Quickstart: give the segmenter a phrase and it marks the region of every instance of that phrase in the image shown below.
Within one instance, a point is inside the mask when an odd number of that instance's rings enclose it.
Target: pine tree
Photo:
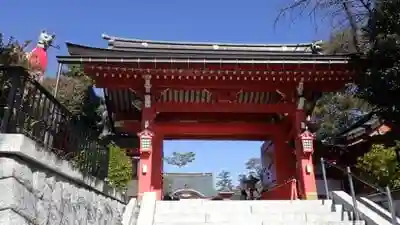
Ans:
[[[232,179],[231,176],[230,172],[224,170],[220,172],[217,177],[217,184],[216,182],[217,190],[220,191],[232,191],[233,189]]]

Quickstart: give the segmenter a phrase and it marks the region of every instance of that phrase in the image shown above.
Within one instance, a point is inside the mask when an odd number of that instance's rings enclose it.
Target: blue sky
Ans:
[[[314,40],[326,39],[329,35],[330,27],[328,22],[318,21],[318,26],[309,18],[305,16],[298,19],[293,23],[288,19],[282,20],[274,28],[274,21],[280,8],[286,3],[294,0],[204,0],[200,1],[180,0],[115,0],[111,1],[99,0],[60,0],[56,1],[44,0],[38,1],[13,0],[1,2],[2,10],[0,16],[0,31],[7,36],[11,35],[20,40],[36,40],[40,30],[44,29],[56,33],[57,37],[56,43],[60,45],[61,50],[50,49],[48,76],[54,76],[56,68],[55,56],[66,54],[64,42],[67,41],[100,47],[106,47],[106,42],[100,38],[102,33],[118,36],[160,40],[236,42],[243,43],[291,43],[310,42]],[[175,151],[194,151],[197,155],[196,161],[187,167],[182,169],[166,166],[166,171],[183,172],[218,172],[223,169],[230,171],[235,176],[243,170],[243,165],[248,157],[259,157],[261,142],[218,142],[196,141],[176,141],[164,143],[165,155]]]

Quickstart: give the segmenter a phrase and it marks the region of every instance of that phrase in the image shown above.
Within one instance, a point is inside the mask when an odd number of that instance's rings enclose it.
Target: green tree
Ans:
[[[253,157],[255,158],[251,158],[245,162],[245,168],[247,172],[248,175],[252,175],[254,177],[258,179],[260,179],[262,173],[262,169],[261,158],[259,157]]]
[[[30,43],[32,41],[26,41],[22,43],[17,40],[13,37],[9,37],[6,41],[5,35],[2,33],[0,33],[0,65],[17,65],[21,66],[28,67],[28,62],[27,60],[25,51],[27,47]]]
[[[301,0],[299,1],[289,1],[289,4],[280,11],[277,20],[278,21],[288,15],[312,16],[317,21],[324,19],[331,19],[332,31],[330,39],[322,43],[323,54],[346,54],[363,53],[368,47],[368,41],[361,28],[368,21],[372,5],[370,0],[318,0],[314,1],[310,0]],[[337,133],[353,124],[363,115],[370,112],[373,108],[369,102],[356,95],[359,89],[356,85],[351,84],[342,90],[332,93],[323,93],[313,109],[312,118],[317,125],[317,139],[322,140]]]
[[[230,172],[223,170],[217,175],[217,180],[216,184],[218,192],[219,191],[232,191],[234,186],[233,187],[232,180]]]
[[[361,116],[371,112],[372,108],[368,102],[356,96],[358,88],[355,84],[349,84],[344,88],[338,92],[328,93],[323,93],[322,95],[315,105],[312,115],[313,119],[316,123],[318,128],[316,132],[318,140],[322,140],[330,136],[334,135],[355,123]],[[354,34],[351,28],[345,28],[338,32],[334,32],[329,40],[324,42],[323,45],[324,52],[328,54],[337,54],[356,53],[361,49],[365,49],[365,37],[357,33],[356,43],[353,36]],[[357,49],[356,45],[360,46]]]
[[[384,187],[388,185],[393,189],[400,188],[400,172],[397,161],[396,152],[400,147],[399,142],[396,146],[390,147],[386,147],[383,145],[373,145],[370,151],[358,159],[356,167],[360,172],[362,176],[370,179],[376,185],[380,187]]]
[[[108,178],[110,184],[115,187],[119,189],[126,189],[128,182],[131,180],[132,176],[132,167],[131,160],[126,156],[125,151],[117,146],[110,144],[108,147],[110,152],[109,153]]]
[[[376,110],[379,116],[387,122],[398,126],[400,119],[400,103],[396,97],[400,95],[400,31],[399,27],[400,21],[400,2],[395,0],[389,0],[385,1],[377,1],[372,12],[368,24],[365,28],[365,34],[369,40],[369,48],[366,53],[366,61],[365,65],[369,65],[365,69],[365,73],[357,78],[357,84],[359,88],[358,95],[370,103]]]
[[[78,77],[62,76],[60,79],[57,95],[57,99],[65,106],[75,115],[86,116],[93,116],[93,112],[99,107],[101,99],[99,97],[95,98],[93,95],[93,92],[91,80],[86,77]],[[43,80],[42,85],[47,88],[52,94],[56,84],[56,78],[47,78]],[[87,106],[87,104],[94,104],[90,110]]]
[[[73,65],[69,65],[67,69],[63,71],[60,80],[57,95],[57,99],[62,104],[68,108],[73,114],[85,118],[85,122],[89,125],[94,127],[101,119],[98,111],[101,104],[102,99],[94,93],[93,84],[93,80],[88,76],[84,72],[82,66]],[[52,93],[53,93],[56,83],[56,78],[47,78],[43,81],[42,85],[46,88]]]
[[[340,92],[330,93],[323,94],[321,98],[317,102],[314,108],[312,116],[313,119],[316,123],[318,128],[316,132],[318,140],[322,140],[333,135],[334,135],[350,126],[356,122],[361,116],[366,114],[370,112],[371,108],[369,104],[365,101],[355,97],[355,88],[352,84],[345,90]]]
[[[241,189],[243,188],[245,183],[247,180],[247,176],[244,174],[239,174],[238,177],[238,186],[237,184],[236,189],[240,190]]]
[[[313,15],[316,20],[320,20],[324,17],[331,18],[340,30],[348,31],[345,40],[346,43],[351,42],[350,45],[355,48],[357,53],[362,54],[361,66],[366,70],[356,79],[357,91],[357,96],[369,103],[374,111],[383,119],[388,123],[397,125],[400,120],[400,104],[394,96],[400,95],[400,80],[399,76],[400,54],[400,29],[397,27],[400,22],[400,2],[395,0],[380,1],[368,0],[317,0],[315,1],[309,0],[292,1],[288,6],[282,9],[279,18],[285,15],[296,13]]]
[[[164,159],[168,164],[172,165],[177,166],[180,168],[185,166],[190,163],[194,161],[196,156],[194,152],[173,152],[170,156],[164,157]]]

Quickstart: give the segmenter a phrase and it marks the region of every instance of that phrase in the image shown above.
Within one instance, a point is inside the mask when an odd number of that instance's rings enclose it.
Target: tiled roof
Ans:
[[[197,191],[201,193],[207,197],[216,196],[217,192],[214,187],[213,173],[164,173],[164,191],[169,192],[173,192],[177,190],[186,189],[192,189]]]

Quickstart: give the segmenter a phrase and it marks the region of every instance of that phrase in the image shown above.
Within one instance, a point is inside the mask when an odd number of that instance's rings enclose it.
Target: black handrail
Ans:
[[[327,193],[327,198],[329,199],[329,190],[326,174],[326,169],[325,165],[332,167],[342,172],[347,175],[349,183],[351,195],[353,203],[353,208],[355,215],[355,219],[358,220],[360,219],[360,215],[358,207],[358,204],[356,196],[353,182],[353,178],[354,178],[359,181],[363,184],[372,188],[378,192],[378,193],[383,194],[387,196],[389,207],[389,208],[391,215],[391,221],[393,225],[397,224],[396,210],[395,209],[391,193],[389,186],[386,186],[385,191],[384,191],[379,187],[375,185],[370,183],[364,179],[363,179],[358,176],[354,175],[351,171],[350,167],[347,167],[346,170],[338,166],[334,163],[332,163],[325,161],[322,157],[321,160],[321,164],[323,172],[325,188]]]
[[[364,184],[377,191],[378,192],[386,195],[385,191],[381,189],[381,188],[370,183],[364,179],[363,179],[351,172],[349,174],[347,170],[342,168],[335,164],[327,161],[324,162],[329,166],[334,168],[344,173],[344,174],[352,176],[354,178]]]
[[[79,169],[83,172],[97,177],[103,179],[107,176],[108,170],[108,149],[98,139],[99,131],[89,128],[79,117],[75,116],[48,91],[29,74],[24,68],[16,66],[0,66],[0,133],[20,133],[29,137],[43,147],[53,152],[63,159],[72,160]]]

